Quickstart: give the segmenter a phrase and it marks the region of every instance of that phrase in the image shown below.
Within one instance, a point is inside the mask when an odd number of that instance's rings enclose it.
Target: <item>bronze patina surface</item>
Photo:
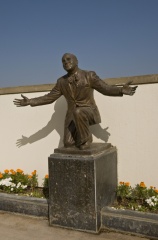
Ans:
[[[97,76],[97,74],[93,71],[88,71],[82,70],[78,68],[78,61],[76,56],[69,53],[63,54],[62,61],[63,67],[67,72],[67,74],[59,78],[54,88],[47,94],[43,96],[35,98],[30,99],[22,95],[22,99],[15,99],[14,104],[18,107],[26,106],[29,105],[33,107],[41,105],[50,104],[57,100],[57,99],[63,95],[66,99],[68,106],[65,122],[64,133],[64,147],[69,147],[74,145],[81,150],[84,150],[90,148],[92,141],[92,135],[90,131],[89,126],[96,124],[101,122],[99,111],[94,99],[94,89],[104,95],[112,96],[116,96],[131,95],[131,96],[135,93],[137,86],[131,88],[129,85],[131,81],[126,82],[122,87],[112,86],[107,84]]]

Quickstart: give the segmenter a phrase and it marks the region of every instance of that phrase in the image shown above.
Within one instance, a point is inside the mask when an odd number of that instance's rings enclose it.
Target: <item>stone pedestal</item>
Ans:
[[[111,146],[111,144],[99,143],[93,143],[90,149],[82,151],[75,148],[63,148],[55,149],[53,154],[49,156],[49,181],[50,185],[49,194],[49,221],[51,226],[58,226],[78,230],[98,233],[101,226],[101,209],[114,201],[117,182],[117,153],[116,148]]]

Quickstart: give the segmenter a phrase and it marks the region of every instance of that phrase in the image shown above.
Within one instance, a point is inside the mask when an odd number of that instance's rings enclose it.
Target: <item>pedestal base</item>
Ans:
[[[49,183],[50,187],[49,192],[49,219],[50,225],[70,228],[77,230],[88,231],[98,233],[101,226],[101,221],[100,216],[102,208],[110,204],[114,200],[117,183],[117,153],[116,148],[108,144],[96,144],[95,145],[95,154],[89,153],[89,155],[80,150],[76,151],[72,149],[63,150],[63,148],[55,150],[56,153],[52,154],[49,158]],[[99,152],[96,151],[98,145]],[[92,143],[92,149],[94,146]]]

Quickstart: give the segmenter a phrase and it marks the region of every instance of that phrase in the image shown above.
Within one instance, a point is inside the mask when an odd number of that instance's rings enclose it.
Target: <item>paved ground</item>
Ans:
[[[60,240],[113,240],[146,240],[149,238],[143,238],[135,236],[133,236],[125,234],[110,232],[103,232],[98,235],[87,233],[59,228],[50,227],[48,224],[48,220],[46,219],[34,217],[27,216],[18,214],[14,214],[0,211],[0,239],[5,240]]]

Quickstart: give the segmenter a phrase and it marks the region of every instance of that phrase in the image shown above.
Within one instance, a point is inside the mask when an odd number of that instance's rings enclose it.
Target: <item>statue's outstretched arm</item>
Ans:
[[[34,98],[32,98],[30,99],[23,95],[21,95],[23,99],[16,99],[13,101],[14,103],[17,107],[21,107],[29,105],[33,107],[36,106],[48,104],[50,104],[57,100],[62,94],[62,91],[61,93],[58,81],[57,83],[53,89],[47,94],[46,95]]]
[[[135,93],[137,86],[132,87],[128,86],[133,82],[131,80],[124,84],[123,87],[118,87],[113,85],[109,85],[102,80],[97,76],[95,72],[91,72],[91,84],[92,88],[93,88],[99,92],[105,95],[112,96],[119,96],[128,95],[132,96]]]

